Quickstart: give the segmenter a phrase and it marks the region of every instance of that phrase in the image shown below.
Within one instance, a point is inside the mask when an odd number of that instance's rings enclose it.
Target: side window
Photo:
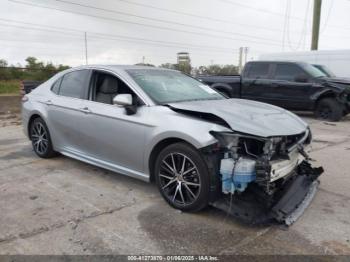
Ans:
[[[138,103],[139,100],[136,95],[125,83],[115,76],[106,73],[100,72],[95,72],[93,78],[94,76],[94,84],[92,89],[91,100],[94,101],[107,104],[113,104],[113,99],[116,95],[121,94],[128,94],[132,95],[134,101]]]
[[[249,71],[247,76],[248,78],[257,79],[257,78],[262,79],[267,79],[269,75],[269,63],[252,63],[250,66]]]
[[[59,95],[64,96],[76,98],[81,98],[84,91],[88,88],[87,84],[89,79],[89,70],[78,70],[80,71],[76,71],[69,73],[67,73],[63,78],[61,82],[60,90],[59,91]]]
[[[305,74],[302,69],[301,70],[298,66],[290,64],[277,64],[276,67],[275,75],[274,79],[279,80],[294,81],[296,77],[301,75],[305,75]]]
[[[56,82],[52,85],[51,90],[53,93],[58,94],[59,92],[60,85],[62,80],[62,78],[58,78],[60,79],[56,80]]]

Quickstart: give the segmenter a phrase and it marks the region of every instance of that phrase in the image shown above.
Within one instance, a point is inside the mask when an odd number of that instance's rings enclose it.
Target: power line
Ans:
[[[330,16],[331,13],[333,8],[334,2],[334,0],[331,0],[331,2],[326,18],[323,26],[321,30],[320,29],[320,34],[324,34],[323,33],[327,27]]]
[[[290,38],[290,18],[291,2],[292,1],[288,0],[289,6],[289,11],[287,21],[288,22],[287,27],[287,38],[289,47],[294,51],[297,51],[300,47],[302,43],[303,39],[307,38],[306,37],[307,23],[307,19],[309,11],[310,4],[310,0],[307,0],[307,5],[305,10],[304,21],[302,32],[300,36],[300,38],[295,49],[294,47],[293,49],[292,44]]]
[[[114,21],[124,23],[137,25],[139,26],[155,28],[170,31],[174,31],[184,33],[197,35],[202,36],[207,36],[237,41],[237,40],[255,43],[262,45],[271,45],[280,46],[281,44],[276,42],[275,40],[269,40],[267,41],[271,41],[271,43],[264,43],[260,41],[250,40],[251,39],[233,38],[233,37],[217,35],[208,33],[200,32],[189,31],[185,30],[172,28],[163,26],[152,25],[138,22],[133,22],[120,19],[113,18],[95,15],[83,13],[81,12],[61,9],[59,8],[40,5],[21,1],[17,0],[8,0],[11,2],[42,8],[60,11],[63,12],[75,14],[106,20]],[[256,37],[250,37],[252,38],[259,39]],[[230,34],[235,34],[232,32],[230,32]]]
[[[277,28],[266,27],[259,25],[244,24],[244,23],[217,18],[199,15],[192,13],[185,12],[156,6],[154,5],[147,4],[134,2],[129,0],[115,0],[117,1],[125,3],[132,5],[144,7],[160,11],[172,13],[186,16],[195,18],[204,19],[210,21],[218,22],[233,25],[237,25],[246,27],[250,27],[256,29],[260,29],[269,31],[274,32],[281,32],[285,31]],[[262,12],[266,12],[271,13],[271,11],[258,8],[255,8],[256,12],[257,11]],[[332,0],[332,4],[328,13],[327,20],[326,18],[327,22],[330,15],[334,0]],[[276,15],[280,16],[284,16],[284,14],[275,12],[272,12]],[[301,31],[291,30],[288,32],[301,33]],[[246,5],[243,6],[243,7],[251,9],[255,7],[253,7]],[[305,21],[306,20],[298,17],[293,19],[303,20]],[[343,28],[346,30],[350,30],[350,28]],[[332,26],[337,28],[340,26]],[[343,37],[339,35],[335,37]],[[237,5],[237,4],[232,2],[232,4]],[[244,5],[240,3],[239,3],[240,6]],[[228,2],[230,1],[225,1]]]
[[[84,39],[85,49],[85,55],[86,65],[88,65],[88,49],[87,38],[87,34],[85,31],[84,35]]]
[[[211,21],[228,24],[232,25],[236,25],[254,28],[255,29],[260,29],[274,32],[277,31],[281,32],[281,30],[277,28],[264,27],[259,25],[254,25],[246,24],[238,22],[235,21],[235,22],[228,20],[218,18],[199,15],[197,14],[180,11],[175,10],[161,7],[153,5],[141,3],[139,3],[127,0],[115,0],[117,1],[125,3],[132,5],[144,7],[164,12],[173,13],[173,14],[182,15],[189,17],[202,19],[206,20]]]
[[[121,14],[127,16],[139,18],[143,19],[148,20],[165,23],[169,24],[173,24],[186,27],[203,30],[214,30],[221,33],[228,34],[233,34],[245,37],[264,40],[267,41],[271,41],[276,42],[276,40],[270,39],[270,38],[258,37],[257,36],[253,37],[249,35],[240,33],[234,33],[230,31],[221,30],[217,28],[215,29],[201,26],[191,25],[189,24],[172,21],[156,18],[154,18],[138,15],[133,14],[112,9],[101,8],[99,7],[83,4],[73,2],[64,0],[54,0],[54,1],[63,3],[76,6],[93,9],[93,10],[97,10],[116,14]]]
[[[142,38],[131,37],[122,35],[110,34],[99,33],[88,31],[85,32],[89,33],[90,37],[92,37],[100,39],[106,39],[117,40],[114,38],[124,38],[137,41],[146,41],[159,44],[164,44],[182,47],[196,48],[205,49],[213,49],[217,51],[234,52],[234,50],[230,48],[226,48],[214,46],[198,45],[194,45],[185,43],[165,41],[158,40],[154,40]],[[22,26],[7,24],[1,24],[0,22],[0,26],[7,26],[14,27],[27,30],[35,30],[58,34],[61,34],[65,36],[67,35],[67,32],[59,31],[52,31],[51,29],[26,26]],[[82,39],[82,35],[72,34],[70,35],[73,36],[79,37],[79,39]],[[62,30],[71,30],[71,29],[59,27]],[[73,30],[83,34],[85,31]],[[32,25],[41,26],[43,25],[40,25],[31,23]],[[17,21],[16,21],[16,23],[21,23]],[[0,19],[0,20],[4,20],[5,19]]]
[[[252,10],[260,12],[267,13],[278,16],[285,17],[285,14],[277,12],[262,8],[258,8],[250,5],[244,4],[242,2],[238,2],[230,0],[218,0],[220,1],[228,4],[233,5],[236,7],[239,6]],[[336,29],[345,30],[350,30],[350,27],[345,27],[342,25],[328,25],[328,27],[331,27]],[[290,16],[290,19],[296,19],[294,20],[304,21],[304,19],[300,17]],[[310,21],[311,23],[311,20],[307,20]]]
[[[268,13],[269,14],[284,17],[285,15],[285,14],[278,12],[272,11],[267,9],[254,7],[250,5],[244,4],[242,2],[238,2],[229,0],[218,0],[220,1],[228,4],[233,5],[236,7],[239,6],[252,10],[260,12]],[[290,18],[303,21],[304,20],[303,18],[291,16]]]
[[[160,47],[160,46],[164,47],[177,48],[181,47],[182,48],[186,48],[190,50],[196,50],[200,52],[204,52],[206,53],[210,52],[217,53],[221,53],[225,54],[230,53],[234,53],[235,50],[226,51],[218,50],[208,50],[198,47],[194,47],[183,44],[184,45],[175,45],[158,43],[154,40],[146,40],[130,38],[124,36],[119,38],[115,36],[113,37],[115,38],[109,37],[104,37],[100,36],[90,35],[89,37],[90,39],[90,43],[94,39],[98,39],[115,41],[134,42],[138,43],[141,42],[144,44]],[[0,41],[15,42],[22,42],[29,43],[27,42],[38,43],[42,43],[42,41],[30,41],[27,39],[21,40],[5,39],[1,39],[0,37]],[[152,41],[155,43],[144,42],[142,41]],[[127,39],[122,39],[125,38]]]

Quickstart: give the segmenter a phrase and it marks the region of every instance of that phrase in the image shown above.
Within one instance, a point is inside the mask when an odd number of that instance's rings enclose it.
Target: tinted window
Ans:
[[[275,79],[280,80],[294,81],[296,77],[301,75],[305,75],[305,74],[302,69],[295,65],[283,64],[277,64],[276,69],[275,75]]]
[[[87,86],[86,83],[88,83],[89,71],[87,70],[79,70],[81,71],[76,71],[66,74],[63,78],[60,89],[59,94],[63,96],[71,97],[76,98],[81,98],[85,88]]]
[[[248,76],[246,77],[255,79],[257,78],[261,79],[268,78],[269,72],[269,64],[267,63],[252,63],[250,66],[250,71],[249,69]]]
[[[53,85],[51,89],[53,93],[54,92],[56,94],[58,94],[60,85],[62,78],[59,78]]]

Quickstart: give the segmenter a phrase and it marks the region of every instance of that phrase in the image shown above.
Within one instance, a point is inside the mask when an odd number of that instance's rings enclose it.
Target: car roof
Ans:
[[[135,69],[146,70],[156,70],[173,71],[177,71],[171,69],[155,67],[150,66],[132,65],[102,65],[94,64],[92,65],[85,65],[72,68],[70,68],[74,70],[83,69],[105,69],[113,71],[122,71]]]
[[[283,63],[300,64],[307,64],[306,62],[294,60],[258,60],[254,61],[250,61],[246,63]]]

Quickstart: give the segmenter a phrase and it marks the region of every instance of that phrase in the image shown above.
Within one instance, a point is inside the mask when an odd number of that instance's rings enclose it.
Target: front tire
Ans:
[[[163,198],[173,207],[180,210],[193,212],[198,211],[204,208],[208,205],[209,195],[209,184],[210,184],[208,168],[202,157],[198,151],[190,145],[183,143],[177,143],[168,146],[161,151],[156,161],[155,168],[155,175],[158,188]]]
[[[31,139],[34,152],[40,157],[43,158],[51,158],[57,155],[57,154],[53,149],[53,147],[49,131],[44,121],[40,118],[36,118],[31,124],[30,129],[30,137]]]
[[[320,100],[317,104],[315,112],[316,117],[320,119],[332,121],[339,121],[343,116],[344,107],[337,101],[333,98],[323,98],[325,99]]]

